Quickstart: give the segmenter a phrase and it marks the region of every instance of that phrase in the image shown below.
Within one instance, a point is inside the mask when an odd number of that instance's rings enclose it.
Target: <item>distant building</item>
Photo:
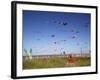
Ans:
[[[69,57],[69,55],[72,55],[74,57],[90,57],[92,55],[88,54],[65,54],[61,55],[34,55],[33,54],[32,59],[45,58],[45,59],[57,57]],[[28,56],[23,56],[23,60],[24,59]]]

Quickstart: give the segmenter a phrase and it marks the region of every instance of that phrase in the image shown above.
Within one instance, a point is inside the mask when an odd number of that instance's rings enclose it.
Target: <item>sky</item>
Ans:
[[[79,13],[63,12],[59,12],[43,11],[23,10],[23,34],[22,32],[23,37],[22,39],[23,41],[22,46],[23,44],[22,50],[23,48],[23,53],[25,56],[26,52],[25,54],[24,50],[27,50],[28,53],[32,48],[32,55],[48,55],[63,54],[64,51],[66,54],[73,53],[71,54],[84,53],[89,53],[90,49],[91,41],[90,28],[91,24],[90,19],[91,21],[91,15],[87,13]]]

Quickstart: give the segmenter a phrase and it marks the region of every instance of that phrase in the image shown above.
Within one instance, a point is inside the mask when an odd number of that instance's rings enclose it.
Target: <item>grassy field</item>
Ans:
[[[90,66],[91,64],[90,65],[91,62],[90,57],[77,57],[76,59],[76,63],[73,65],[67,64],[68,60],[68,58],[58,57],[52,57],[54,58],[42,59],[41,58],[39,59],[25,60],[23,60],[23,69],[33,69],[46,68],[55,68],[68,67],[77,67],[86,66]]]

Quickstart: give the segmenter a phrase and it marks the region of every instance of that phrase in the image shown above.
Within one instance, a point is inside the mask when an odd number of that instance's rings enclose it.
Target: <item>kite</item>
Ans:
[[[74,29],[71,29],[71,32],[74,32]]]
[[[72,39],[77,38],[74,36],[72,36]]]
[[[51,35],[51,37],[55,37],[55,35]]]
[[[57,42],[54,42],[55,45]]]
[[[65,26],[69,23],[66,22],[61,21],[63,22],[60,21],[55,21],[53,22],[64,26]]]
[[[79,31],[76,31],[76,33],[79,33]]]
[[[67,40],[62,40],[65,42]]]
[[[41,39],[36,39],[39,40]]]
[[[66,22],[62,24],[65,25],[63,26],[67,25],[67,22]]]

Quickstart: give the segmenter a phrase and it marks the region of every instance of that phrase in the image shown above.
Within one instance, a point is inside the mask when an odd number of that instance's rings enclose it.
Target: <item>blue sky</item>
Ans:
[[[90,36],[91,38],[90,31],[91,30],[90,28],[91,24],[90,26],[91,15],[86,13],[77,13],[59,12],[53,12],[41,11],[37,11],[23,10],[23,52],[25,55],[24,50],[25,48],[28,52],[32,47],[32,54],[35,55],[45,55],[60,54],[64,51],[65,51],[67,55],[67,53],[71,53],[75,54],[76,53],[80,53],[82,49],[83,54],[84,53],[88,53],[90,49]]]

